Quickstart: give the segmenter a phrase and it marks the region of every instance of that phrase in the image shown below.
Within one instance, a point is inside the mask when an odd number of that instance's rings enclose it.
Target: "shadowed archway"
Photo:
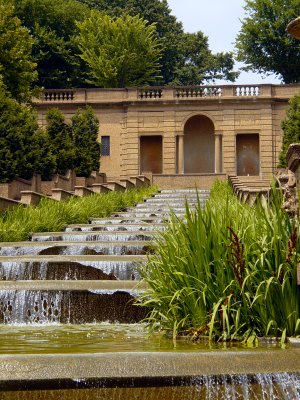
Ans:
[[[190,118],[186,123],[184,129],[184,173],[215,173],[215,148],[214,125],[212,121],[208,117],[201,115],[197,115]]]

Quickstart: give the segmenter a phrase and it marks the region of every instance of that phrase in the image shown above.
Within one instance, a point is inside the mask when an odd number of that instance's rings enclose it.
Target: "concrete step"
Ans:
[[[164,217],[159,216],[159,217],[131,217],[125,214],[124,215],[124,216],[117,217],[103,218],[91,218],[89,222],[93,225],[100,225],[98,224],[110,226],[111,225],[121,225],[125,226],[128,224],[133,225],[133,224],[137,225],[144,224],[162,224],[166,223],[169,219],[169,215]]]
[[[65,228],[65,232],[72,232],[76,231],[89,232],[96,232],[100,231],[104,232],[109,231],[143,231],[162,230],[166,230],[166,225],[161,223],[152,224],[148,223],[142,223],[138,221],[134,225],[133,223],[129,224],[105,224],[101,223],[97,224],[79,224],[69,225]]]
[[[148,241],[153,239],[153,236],[157,234],[155,231],[141,231],[136,231],[100,231],[82,232],[78,231],[70,232],[47,232],[33,233],[31,237],[33,242],[38,241],[61,241],[65,240],[70,241],[113,241],[111,242],[120,241]]]
[[[79,241],[75,242],[69,241],[48,241],[44,242],[40,241],[30,242],[16,242],[0,243],[0,256],[11,256],[34,255],[137,255],[146,254],[152,251],[152,246],[150,241],[111,241],[107,242],[103,241]]]
[[[136,210],[128,212],[123,212],[114,214],[114,217],[119,218],[125,218],[130,219],[141,218],[139,219],[146,218],[150,218],[154,217],[158,219],[159,218],[168,218],[171,213],[171,209],[159,211],[158,210],[148,211],[140,211]],[[180,217],[184,217],[185,215],[185,207],[183,210],[183,208],[179,210],[173,210],[173,212],[177,214],[176,215]]]

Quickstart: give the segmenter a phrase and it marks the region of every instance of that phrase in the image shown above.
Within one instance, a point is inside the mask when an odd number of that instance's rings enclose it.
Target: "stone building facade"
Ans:
[[[44,126],[47,109],[51,107],[58,107],[67,117],[71,117],[77,109],[88,105],[92,106],[100,122],[99,139],[102,143],[101,172],[105,172],[110,179],[123,178],[146,173],[170,180],[183,176],[213,176],[229,174],[267,178],[275,171],[282,140],[282,132],[280,124],[286,113],[289,99],[300,91],[300,84],[288,85],[275,85],[266,84],[254,86],[225,85],[221,86],[165,87],[106,89],[48,90],[43,93],[42,99],[36,102],[40,124]]]

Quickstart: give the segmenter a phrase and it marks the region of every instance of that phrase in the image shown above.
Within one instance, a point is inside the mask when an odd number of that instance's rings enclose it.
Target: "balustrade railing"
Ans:
[[[220,87],[214,86],[201,86],[197,87],[179,87],[175,89],[175,97],[180,98],[190,98],[209,97],[218,97],[222,96],[222,90]]]
[[[273,96],[278,97],[289,98],[291,91],[290,86],[288,89],[283,85],[214,85],[210,86],[181,86],[173,87],[169,86],[163,87],[153,87],[108,89],[95,88],[87,89],[82,88],[78,89],[48,89],[43,92],[42,102],[69,102],[76,101],[76,103],[84,103],[89,101],[98,102],[146,101],[159,101],[160,99],[164,101],[201,99],[210,98],[221,99],[240,98],[271,97]],[[294,90],[296,94],[298,89],[296,86]]]
[[[140,88],[142,89],[138,89],[138,97],[141,99],[155,99],[162,98],[163,94],[163,88]]]
[[[60,90],[50,91],[46,90],[45,92],[44,90],[44,101],[70,101],[74,100],[75,96],[75,91],[73,90],[66,90],[58,91]]]
[[[259,86],[238,86],[236,87],[235,88],[235,96],[240,97],[252,97],[259,96],[260,94],[260,90]]]

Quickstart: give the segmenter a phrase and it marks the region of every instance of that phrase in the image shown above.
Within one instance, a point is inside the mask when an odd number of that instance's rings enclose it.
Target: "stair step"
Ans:
[[[0,281],[0,291],[8,290],[11,291],[22,291],[26,290],[39,291],[45,290],[50,291],[87,291],[108,293],[112,293],[118,291],[137,292],[146,290],[148,286],[145,282],[141,281],[125,280],[21,280],[17,281]]]
[[[151,241],[92,241],[45,241],[47,242],[39,241],[32,242],[16,242],[0,243],[0,256],[7,256],[40,255],[100,255],[123,255],[146,254],[151,251],[152,243]]]
[[[35,233],[31,235],[32,242],[39,241],[61,241],[65,240],[70,241],[112,241],[114,242],[118,240],[125,241],[147,241],[152,240],[157,233],[154,231],[116,231],[118,232],[110,231],[98,231],[84,232],[73,231],[69,232],[51,232]]]
[[[151,224],[143,223],[138,222],[134,224],[133,223],[129,224],[105,224],[101,223],[97,224],[77,224],[69,225],[65,228],[65,232],[83,231],[81,232],[90,231],[96,232],[100,231],[104,232],[109,231],[135,231],[139,230],[143,231],[154,230],[163,230],[167,227],[162,223]]]

